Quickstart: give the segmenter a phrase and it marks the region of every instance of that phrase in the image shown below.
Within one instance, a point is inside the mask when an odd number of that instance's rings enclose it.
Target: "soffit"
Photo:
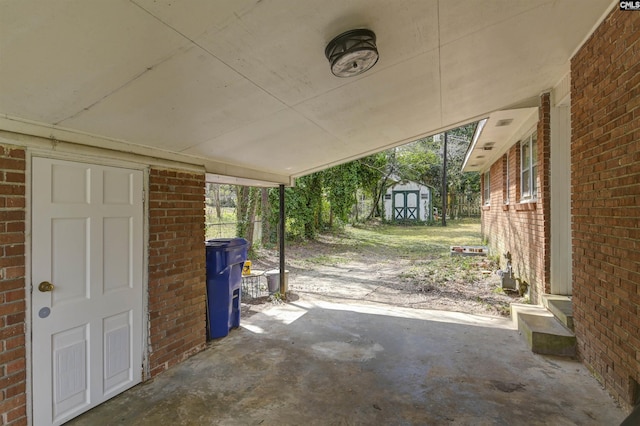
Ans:
[[[478,125],[461,169],[466,172],[476,171],[483,172],[488,169],[496,161],[514,144],[534,131],[538,120],[538,108],[521,108],[497,111],[492,113]]]

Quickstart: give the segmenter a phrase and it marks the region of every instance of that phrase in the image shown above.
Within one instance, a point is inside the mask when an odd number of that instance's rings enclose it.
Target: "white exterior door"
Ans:
[[[33,424],[37,426],[63,423],[140,382],[142,374],[143,320],[143,175],[141,171],[42,158],[32,158],[32,340]]]

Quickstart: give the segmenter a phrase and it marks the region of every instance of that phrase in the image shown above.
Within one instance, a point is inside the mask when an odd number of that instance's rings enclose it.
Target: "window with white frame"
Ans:
[[[537,200],[537,134],[535,131],[533,134],[523,140],[521,144],[521,197],[522,201]]]
[[[488,169],[483,175],[483,201],[484,205],[489,205],[490,203],[490,173]]]

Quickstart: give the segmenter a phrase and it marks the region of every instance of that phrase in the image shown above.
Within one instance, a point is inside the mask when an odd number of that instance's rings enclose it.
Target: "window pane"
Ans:
[[[525,197],[529,197],[530,193],[530,172],[531,171],[527,170],[522,172],[522,196]]]
[[[535,132],[532,136],[532,145],[531,149],[532,153],[531,152],[532,158],[531,164],[536,164],[537,162],[537,135]]]
[[[531,172],[532,177],[531,180],[531,192],[533,198],[537,197],[537,166],[533,166]]]
[[[524,170],[529,169],[530,165],[530,147],[529,140],[527,140],[522,146],[522,169]]]

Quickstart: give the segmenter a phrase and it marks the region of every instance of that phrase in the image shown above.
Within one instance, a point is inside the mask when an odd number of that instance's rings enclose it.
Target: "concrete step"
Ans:
[[[567,296],[555,295],[543,295],[542,298],[544,306],[562,323],[569,329],[573,331],[574,329],[573,315],[571,298]]]
[[[550,355],[565,356],[574,357],[576,352],[576,340],[575,335],[555,318],[552,313],[540,305],[512,304],[512,319],[520,332],[524,337],[528,345],[534,353]]]
[[[553,314],[542,306],[540,305],[536,305],[520,303],[513,303],[510,305],[511,309],[511,317],[514,327],[518,329],[518,316],[521,314],[529,314],[549,317],[553,319]]]

